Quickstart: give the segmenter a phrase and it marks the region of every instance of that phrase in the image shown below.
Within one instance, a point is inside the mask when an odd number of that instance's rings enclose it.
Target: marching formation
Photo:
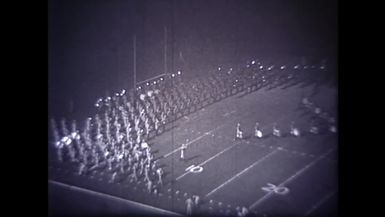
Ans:
[[[337,130],[335,118],[331,116],[328,112],[321,112],[321,108],[314,106],[315,103],[307,104],[311,102],[306,98],[304,99],[305,104],[301,104],[301,109],[304,109],[305,114],[311,115],[310,119],[311,121],[310,126],[308,130],[301,130],[296,126],[294,121],[291,121],[289,130],[288,135],[292,136],[297,137],[303,136],[308,133],[312,134],[329,133],[337,133]],[[260,127],[259,122],[256,122],[254,129],[254,136],[260,139],[265,138],[267,134],[262,131]],[[244,139],[244,132],[241,128],[240,123],[237,123],[236,130],[235,139]],[[283,135],[282,131],[277,127],[277,123],[273,123],[272,136],[278,137],[282,137]]]
[[[333,133],[337,133],[337,129],[336,118],[331,115],[330,113],[318,106],[313,102],[307,98],[303,98],[301,104],[299,105],[299,109],[303,111],[304,114],[310,116],[311,124],[309,131],[313,133],[318,133],[321,131],[319,130],[327,131]]]
[[[102,169],[112,176],[110,182],[118,182],[125,179],[131,182],[145,181],[149,193],[158,192],[163,185],[164,171],[159,166],[154,158],[152,146],[147,142],[152,138],[166,131],[169,124],[175,120],[215,102],[243,91],[250,93],[263,87],[274,88],[285,85],[292,85],[302,82],[308,82],[311,75],[319,69],[323,70],[326,66],[308,67],[302,65],[274,67],[274,65],[264,66],[261,62],[253,60],[245,66],[241,66],[236,69],[230,68],[226,71],[220,67],[216,70],[209,72],[205,77],[197,77],[191,80],[187,81],[181,77],[181,71],[163,78],[149,82],[128,91],[124,90],[111,96],[98,99],[95,105],[98,109],[94,116],[86,119],[83,126],[79,127],[75,121],[68,123],[63,118],[58,125],[55,120],[51,119],[51,129],[53,136],[56,159],[60,162],[72,162],[78,165],[78,174],[82,175],[96,169]],[[305,112],[314,111],[314,125],[309,131],[313,133],[319,133],[318,124],[325,119],[329,123],[334,123],[332,118],[323,112],[307,99],[302,103]],[[258,139],[265,136],[257,121],[255,125],[254,134]],[[292,121],[290,128],[290,135],[299,136],[302,134]],[[239,122],[236,128],[236,139],[244,139],[244,134]],[[282,132],[274,122],[272,135],[279,137],[282,136]],[[181,159],[183,159],[186,146],[182,146]],[[330,128],[330,132],[336,132],[335,126]],[[189,201],[187,207],[192,207],[193,202]],[[191,208],[187,212],[191,212]]]

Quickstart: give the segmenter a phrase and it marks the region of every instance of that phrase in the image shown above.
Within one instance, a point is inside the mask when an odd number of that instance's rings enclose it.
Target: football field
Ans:
[[[277,88],[269,90],[264,88],[246,95],[240,93],[208,106],[181,118],[171,124],[166,132],[150,140],[149,144],[157,162],[165,172],[163,184],[158,195],[148,195],[143,181],[135,184],[122,176],[117,183],[108,183],[109,176],[95,169],[87,175],[77,176],[69,166],[50,164],[50,179],[61,183],[65,183],[116,197],[135,201],[184,215],[186,211],[185,200],[193,195],[200,196],[201,204],[192,211],[196,214],[233,215],[237,207],[246,207],[252,215],[265,216],[328,216],[336,214],[338,189],[337,183],[338,143],[337,134],[328,132],[317,134],[308,133],[310,126],[310,119],[300,111],[299,105],[303,96],[312,92],[312,86],[304,87],[297,85],[285,89]],[[312,99],[325,110],[335,114],[337,92],[335,88],[324,85]],[[301,138],[289,135],[291,121],[303,132]],[[244,139],[235,140],[237,122],[244,132]],[[283,133],[282,137],[273,137],[272,132],[274,122]],[[257,121],[263,134],[263,138],[255,138],[254,127]],[[185,154],[185,160],[180,160],[180,148],[183,143],[188,144]]]

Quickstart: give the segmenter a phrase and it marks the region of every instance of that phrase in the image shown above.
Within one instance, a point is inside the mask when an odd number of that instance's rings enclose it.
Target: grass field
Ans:
[[[276,88],[271,90],[262,89],[247,95],[236,95],[202,109],[176,121],[171,129],[149,141],[152,151],[165,172],[164,185],[159,195],[146,195],[143,183],[136,185],[123,178],[117,183],[108,183],[108,176],[96,171],[87,176],[78,176],[73,173],[70,166],[50,164],[50,179],[115,196],[148,204],[178,213],[185,214],[185,198],[195,195],[201,196],[202,204],[193,211],[197,214],[210,214],[224,215],[238,206],[248,208],[251,214],[266,216],[326,216],[335,215],[337,210],[337,167],[338,141],[337,134],[328,133],[316,135],[310,134],[297,138],[288,135],[278,138],[271,135],[274,121],[284,133],[288,133],[291,121],[294,121],[299,128],[307,131],[310,126],[309,118],[301,115],[297,108],[302,96],[312,91],[312,86],[304,87],[298,85],[285,89]],[[337,93],[335,88],[322,86],[313,99],[318,104],[332,113],[336,107]],[[281,189],[286,189],[289,193],[283,194],[262,190],[270,183]],[[238,121],[245,134],[245,140],[235,140],[235,130]],[[254,125],[258,121],[265,137],[260,139],[254,137]],[[186,160],[180,161],[180,147],[188,138],[188,147],[185,154]],[[192,172],[186,169],[193,165],[202,167],[202,171]]]

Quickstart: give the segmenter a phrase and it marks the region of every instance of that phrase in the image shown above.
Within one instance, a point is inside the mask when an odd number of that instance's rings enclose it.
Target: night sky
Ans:
[[[133,83],[133,35],[137,36],[137,72],[139,81],[164,73],[164,27],[168,28],[168,71],[182,69],[187,75],[202,73],[219,65],[238,64],[253,57],[270,58],[286,56],[303,56],[335,58],[337,42],[337,1],[329,0],[277,1],[235,0],[144,0],[140,1],[118,0],[50,0],[48,9],[49,67],[49,109],[51,117],[83,118],[92,111],[92,107],[97,98],[119,90],[124,87],[130,87]]]

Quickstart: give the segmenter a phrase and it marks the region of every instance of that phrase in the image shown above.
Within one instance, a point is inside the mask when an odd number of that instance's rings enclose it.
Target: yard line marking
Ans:
[[[314,211],[325,202],[335,194],[337,192],[332,192],[330,193],[325,196],[319,201],[315,204],[306,212],[305,216],[306,216],[310,214]]]
[[[240,143],[240,142],[233,145],[218,153],[212,157],[210,158],[206,161],[198,165],[199,166],[201,166],[205,164],[221,154],[230,149],[234,147],[238,144]],[[224,123],[216,128],[208,132],[207,132],[201,136],[186,144],[188,145],[204,136],[209,135],[212,131],[216,131],[215,130],[223,127],[227,125],[229,123]],[[163,158],[165,158],[181,149],[181,146],[173,151],[163,156]],[[191,172],[189,171],[187,172],[186,172],[180,176],[175,179],[178,180],[180,179],[189,173]],[[265,129],[269,126],[273,124],[274,123],[271,123],[267,124],[263,127],[260,130]],[[278,120],[281,120],[285,118],[286,117],[282,117]],[[247,115],[248,114],[245,114],[240,117],[243,117]],[[236,110],[231,111],[234,112],[236,112]]]
[[[173,154],[181,149],[181,147],[178,148],[167,154],[163,156],[163,158],[167,158],[169,156]],[[186,144],[187,146],[192,143],[200,139],[205,136],[207,135],[205,134],[202,135]]]
[[[218,153],[211,157],[205,161],[201,163],[198,165],[196,166],[202,166],[215,158],[220,155],[234,147],[239,144],[241,143],[239,142],[237,143],[236,143],[230,146]],[[180,179],[189,173],[191,172],[190,171],[183,173],[183,174],[176,178],[176,180],[179,180]]]
[[[186,168],[185,172],[186,171],[187,171],[194,167],[196,165],[191,165],[190,167]]]
[[[279,151],[277,150],[275,150],[267,154],[263,157],[259,159],[255,162],[237,174],[228,180],[211,191],[207,194],[206,195],[205,197],[207,197],[211,195],[221,188],[229,183],[244,173],[270,156]]]
[[[131,204],[134,204],[138,206],[146,208],[146,209],[155,210],[164,214],[170,214],[174,216],[181,216],[180,214],[165,210],[155,207],[129,200],[118,197],[111,195],[99,192],[98,192],[84,188],[79,187],[71,185],[66,184],[64,183],[51,180],[48,181],[53,184],[54,184],[71,189],[72,190],[76,190],[104,197],[110,198],[121,201]]]
[[[215,158],[221,154],[234,147],[242,142],[242,139],[241,141],[229,147],[228,147],[220,152],[213,156],[207,160],[198,165],[198,166],[202,166]],[[189,171],[188,171],[176,178],[176,182],[177,181],[189,173],[191,172]],[[227,124],[224,124],[217,128],[220,128],[226,125]],[[282,147],[286,145],[287,144],[280,146]],[[271,124],[267,124],[265,127],[269,125]],[[272,151],[274,152],[277,150]]]
[[[335,148],[331,148],[325,153],[320,156],[315,160],[311,162],[304,167],[300,170],[298,171],[290,177],[276,187],[281,187],[293,180],[293,179],[297,177],[307,170],[319,161],[323,159],[327,155],[331,153],[334,149]],[[273,195],[273,194],[274,193],[270,192],[266,194],[261,198],[249,206],[249,210],[256,208],[259,205]]]
[[[223,150],[210,158],[198,165],[198,166],[202,166],[215,158],[226,151],[229,150],[239,144],[241,143],[239,142]]]
[[[217,127],[207,132],[206,132],[200,136],[191,141],[186,144],[186,146],[187,146],[197,141],[203,137],[209,135],[214,131],[223,127],[225,125],[221,125]],[[163,156],[163,158],[167,158],[169,156],[173,154],[181,149],[181,147],[178,148]]]
[[[207,135],[208,135],[214,131],[223,127],[227,125],[229,123],[225,123],[213,129],[212,130],[207,132],[195,139],[186,144],[187,146],[196,141]],[[173,154],[181,149],[181,147],[178,148],[163,156],[163,158],[167,158],[169,156]],[[273,124],[274,123],[268,123],[270,124],[266,124],[263,128],[262,126],[261,130],[265,129],[269,126]],[[231,114],[236,112],[236,110],[234,110],[229,113]],[[239,117],[243,117],[247,115],[248,115],[248,113],[246,114]],[[280,120],[284,119],[284,117],[282,117],[278,120]],[[194,132],[194,130],[191,131]]]
[[[230,115],[236,112],[236,110],[233,110],[233,111],[225,113],[223,116],[225,117]]]
[[[281,146],[277,147],[276,150],[278,150],[290,153],[291,154],[298,155],[300,154],[302,156],[314,158],[315,156],[316,155],[305,153],[306,152],[299,153],[292,151],[288,149],[286,149]],[[266,146],[262,144],[260,144],[252,143],[253,146],[259,147],[266,148]],[[326,158],[326,160],[334,161],[332,159]],[[271,147],[275,148],[272,146],[270,146],[271,149]],[[248,141],[247,144],[249,144]],[[267,148],[269,148],[268,146]]]

